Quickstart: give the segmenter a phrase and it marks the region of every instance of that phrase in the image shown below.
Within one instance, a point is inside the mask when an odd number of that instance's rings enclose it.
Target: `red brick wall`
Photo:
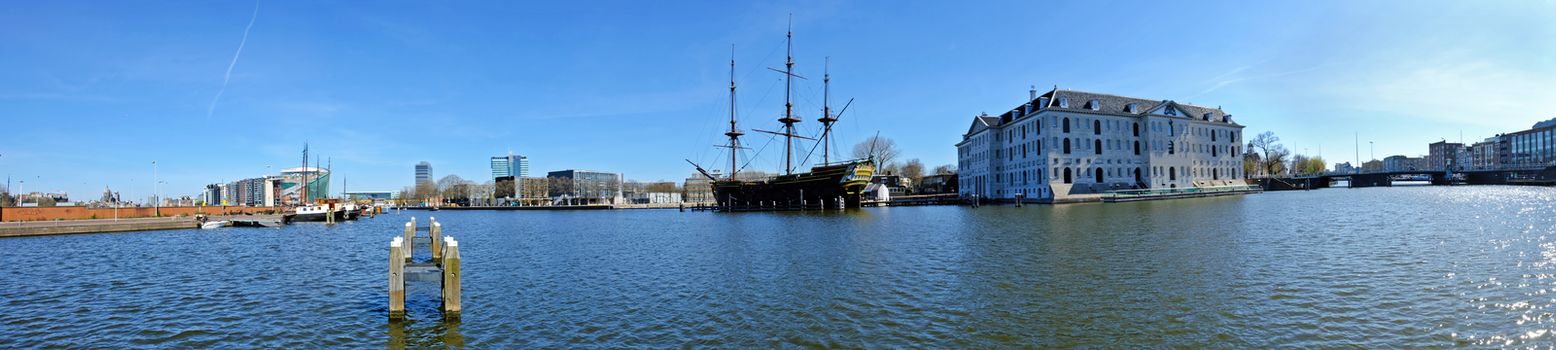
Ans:
[[[30,221],[65,220],[95,219],[110,219],[115,218],[115,208],[59,207],[40,208],[28,207],[5,207],[0,209],[4,221]],[[208,206],[206,207],[164,207],[160,209],[161,216],[189,216],[199,213],[211,215],[228,214],[240,214],[244,213],[259,214],[280,208],[265,208]],[[143,207],[141,208],[117,208],[117,218],[153,217],[157,208]]]

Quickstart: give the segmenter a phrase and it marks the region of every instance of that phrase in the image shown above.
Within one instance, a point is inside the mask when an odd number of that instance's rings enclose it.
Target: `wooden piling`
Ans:
[[[411,260],[414,252],[413,245],[416,228],[415,225],[415,219],[413,216],[410,221],[405,224],[403,236],[404,244],[403,252],[402,252],[404,260],[409,261]]]
[[[443,237],[444,250],[442,259],[443,279],[442,293],[444,318],[460,318],[461,309],[460,259],[458,242],[451,237]]]
[[[436,222],[435,217],[429,221],[431,221],[431,226],[429,230],[430,239],[429,240],[429,244],[433,261],[437,262],[442,260],[442,237],[441,223]]]
[[[389,316],[391,320],[399,319],[403,319],[405,315],[405,310],[404,269],[406,260],[404,257],[405,250],[403,248],[404,240],[400,237],[395,237],[390,244],[388,289],[389,299]]]

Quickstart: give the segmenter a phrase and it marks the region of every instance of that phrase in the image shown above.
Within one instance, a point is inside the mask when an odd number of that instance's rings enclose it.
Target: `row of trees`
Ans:
[[[1326,171],[1326,162],[1320,157],[1314,157],[1303,155],[1295,155],[1283,145],[1279,143],[1280,139],[1272,132],[1267,131],[1256,136],[1248,141],[1243,156],[1243,163],[1244,173],[1251,177],[1290,176],[1304,176],[1321,174]]]
[[[877,166],[876,174],[893,174],[908,178],[917,184],[924,176],[933,175],[944,175],[957,173],[954,165],[940,165],[927,172],[924,164],[918,158],[910,159],[900,164],[895,161],[900,153],[896,143],[891,139],[877,136],[873,136],[855,145],[852,149],[851,156],[857,159],[862,159],[874,156]]]

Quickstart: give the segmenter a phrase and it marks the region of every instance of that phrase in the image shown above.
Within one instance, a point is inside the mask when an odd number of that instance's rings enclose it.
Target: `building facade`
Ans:
[[[1458,162],[1460,153],[1463,152],[1464,145],[1460,143],[1451,143],[1444,141],[1441,141],[1429,144],[1429,152],[1426,158],[1426,166],[1421,170],[1445,170],[1449,169],[1458,170],[1463,169]]]
[[[1393,155],[1385,158],[1382,163],[1382,171],[1387,172],[1419,171],[1423,170],[1435,170],[1428,167],[1428,162],[1426,157],[1409,157],[1401,155]]]
[[[529,176],[528,169],[528,161],[526,156],[509,154],[502,156],[493,156],[490,160],[490,165],[493,179],[508,176],[521,177],[525,177]]]
[[[1169,100],[1151,100],[1088,92],[1055,89],[1041,95],[1031,90],[1028,102],[998,116],[981,115],[974,118],[962,141],[958,143],[958,192],[964,197],[976,196],[999,199],[1051,200],[1079,194],[1093,194],[1122,189],[1208,187],[1241,184],[1244,177],[1240,150],[1244,126],[1233,122],[1232,117],[1220,109],[1184,104]]]
[[[1500,135],[1506,142],[1507,151],[1506,163],[1502,166],[1507,169],[1542,169],[1556,164],[1556,122],[1538,122],[1534,128]]]
[[[550,197],[570,200],[576,204],[613,204],[622,202],[623,176],[619,173],[613,173],[584,170],[563,170],[549,172],[547,176]]]
[[[433,181],[433,173],[432,166],[427,161],[422,161],[415,165],[415,184],[429,183]]]
[[[1356,173],[1356,168],[1349,162],[1345,162],[1341,163],[1335,163],[1333,172],[1337,174],[1351,174]]]

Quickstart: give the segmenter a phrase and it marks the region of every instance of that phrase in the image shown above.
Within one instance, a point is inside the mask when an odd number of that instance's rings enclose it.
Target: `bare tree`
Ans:
[[[957,173],[957,169],[956,166],[947,164],[938,166],[933,169],[933,175],[953,175]]]
[[[526,199],[546,198],[549,197],[549,182],[547,178],[539,177],[529,177],[527,178],[520,178],[517,180],[519,189],[518,197]]]
[[[924,177],[924,166],[918,158],[907,160],[901,168],[901,176],[911,179],[914,183],[918,183]]]
[[[888,138],[876,136],[873,136],[857,144],[853,147],[851,155],[856,158],[861,159],[869,158],[873,156],[876,162],[878,168],[885,169],[890,168],[893,162],[900,152],[894,141]]]
[[[1248,142],[1247,148],[1250,150],[1257,150],[1260,154],[1260,166],[1259,170],[1266,176],[1281,174],[1285,169],[1285,164],[1291,152],[1279,143],[1279,138],[1272,132],[1267,131],[1258,135],[1253,139]]]

